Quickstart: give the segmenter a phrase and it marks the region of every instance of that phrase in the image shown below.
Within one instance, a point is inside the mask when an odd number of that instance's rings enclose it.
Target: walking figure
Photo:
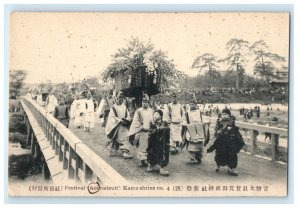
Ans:
[[[163,112],[160,110],[156,110],[154,113],[154,124],[151,124],[150,127],[148,140],[147,157],[148,164],[147,171],[150,172],[158,171],[160,175],[165,176],[169,176],[169,171],[165,170],[165,167],[168,165],[169,161],[170,139],[170,130],[167,124],[167,123],[162,121]]]
[[[235,117],[232,116],[229,109],[225,108],[222,112],[221,119],[217,120],[215,136],[216,138],[212,146],[207,149],[208,153],[215,151],[215,161],[217,165],[216,171],[219,172],[221,166],[228,166],[228,174],[235,176],[239,175],[236,170],[238,162],[238,157],[237,155],[242,148],[245,144],[243,140],[242,136],[239,131],[239,128],[235,126]]]
[[[122,157],[125,159],[130,159],[133,157],[130,153],[129,148],[128,134],[128,130],[130,126],[131,120],[132,120],[126,107],[124,103],[123,104],[124,97],[123,93],[120,91],[117,96],[116,102],[111,108],[108,117],[106,128],[105,127],[106,134],[109,140],[107,144],[107,146],[111,144],[111,147],[110,156],[115,156],[119,155],[118,152],[119,148],[122,152]]]

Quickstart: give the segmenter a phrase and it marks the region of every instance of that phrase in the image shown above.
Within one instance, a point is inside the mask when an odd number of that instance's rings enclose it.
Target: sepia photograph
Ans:
[[[96,197],[219,197],[255,196],[288,197],[289,130],[290,12],[248,12],[168,12],[164,13],[86,12],[11,12],[9,26],[9,109],[8,158],[8,196],[73,196]]]

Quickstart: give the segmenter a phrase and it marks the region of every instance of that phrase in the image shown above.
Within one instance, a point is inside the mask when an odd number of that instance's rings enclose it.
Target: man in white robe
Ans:
[[[87,95],[87,99],[85,101],[85,105],[86,111],[85,109],[84,126],[84,131],[90,132],[91,128],[94,128],[95,117],[94,112],[94,101],[93,101],[91,93],[89,92]]]
[[[125,159],[129,159],[133,158],[129,151],[128,131],[130,124],[131,120],[130,115],[126,106],[123,102],[124,98],[124,96],[122,92],[118,92],[116,102],[111,108],[108,117],[107,124],[105,130],[108,140],[109,138],[109,143],[107,144],[111,144],[111,147],[110,156],[116,156],[119,154],[118,153],[119,148],[122,152],[122,157]]]
[[[98,108],[96,112],[97,116],[100,118],[102,125],[102,127],[106,127],[106,123],[107,123],[108,116],[110,109],[113,104],[113,100],[112,97],[103,96],[105,97],[102,99],[101,100]]]
[[[181,144],[182,140],[181,129],[182,131],[182,124],[183,110],[181,104],[178,103],[176,94],[174,93],[172,96],[172,102],[167,105],[164,110],[163,120],[167,122],[170,126],[170,131],[171,129],[170,136],[170,152],[174,154],[178,153],[178,149]]]
[[[145,166],[147,166],[147,157],[148,139],[150,124],[151,122],[153,125],[153,117],[154,111],[150,108],[149,103],[149,96],[145,94],[144,95],[142,101],[142,107],[136,110],[134,114],[133,120],[128,134],[128,137],[134,135],[135,137],[133,144],[136,146],[138,151],[137,158],[139,161],[139,165],[140,167]]]
[[[53,93],[53,91],[51,91],[46,100],[47,110],[47,111],[49,114],[53,114],[55,108],[58,104],[58,100],[57,99]]]
[[[77,95],[73,102],[71,106],[71,110],[70,111],[71,117],[73,120],[73,126],[78,127],[76,128],[81,128],[85,111],[85,103],[82,98],[81,100],[79,95]]]

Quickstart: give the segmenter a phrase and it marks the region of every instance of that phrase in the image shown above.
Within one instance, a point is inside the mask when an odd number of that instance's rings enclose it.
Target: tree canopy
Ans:
[[[25,70],[10,70],[9,73],[9,87],[10,97],[15,97],[20,96],[21,92],[22,87],[23,88],[25,77],[26,79],[27,73]]]
[[[227,42],[226,47],[226,48],[228,52],[227,57],[220,61],[226,62],[229,65],[228,70],[231,72],[235,70],[236,72],[236,87],[238,90],[239,86],[240,80],[243,79],[244,71],[244,65],[245,65],[247,61],[247,57],[246,57],[249,53],[250,51],[249,46],[249,42],[242,39],[232,38]]]
[[[161,74],[161,90],[165,89],[175,85],[177,79],[184,76],[184,74],[178,70],[177,70],[173,60],[169,58],[167,52],[160,49],[155,49],[154,45],[149,40],[147,43],[143,42],[136,37],[132,37],[131,39],[127,41],[127,46],[123,48],[118,49],[116,53],[112,55],[112,62],[107,67],[101,75],[104,81],[108,81],[114,78],[116,74],[122,71],[130,69],[134,69],[140,65],[145,65],[149,70],[153,70],[158,69]]]
[[[268,82],[266,83],[270,83],[271,79],[276,77],[275,71],[277,67],[276,68],[275,64],[282,63],[285,61],[285,58],[277,54],[273,53],[271,53],[269,47],[263,40],[259,40],[259,41],[254,42],[250,48],[255,56],[254,74],[257,74],[263,78]],[[283,69],[287,66],[282,66]]]
[[[216,56],[210,53],[204,53],[203,55],[197,56],[192,65],[192,68],[195,68],[199,70],[199,74],[204,70],[206,70],[206,72],[204,72],[208,74],[210,84],[212,83],[219,74],[217,71],[217,69],[219,69],[217,58]]]

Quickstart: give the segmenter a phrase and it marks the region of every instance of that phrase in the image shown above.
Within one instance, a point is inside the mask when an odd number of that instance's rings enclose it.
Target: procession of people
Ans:
[[[170,172],[166,169],[172,154],[178,154],[182,151],[186,151],[188,156],[186,159],[189,163],[201,164],[204,154],[215,151],[216,171],[218,172],[221,166],[228,166],[228,174],[237,176],[237,155],[240,150],[245,144],[238,128],[234,123],[235,117],[231,115],[230,109],[226,107],[217,121],[215,132],[215,139],[211,146],[205,151],[206,146],[210,140],[210,120],[204,119],[205,115],[211,115],[212,106],[208,106],[210,114],[204,114],[204,109],[200,110],[194,97],[188,104],[183,104],[179,103],[176,93],[171,94],[171,103],[163,103],[159,100],[150,102],[150,98],[147,94],[143,94],[141,108],[136,108],[135,100],[124,96],[122,91],[111,93],[106,93],[100,101],[99,107],[95,108],[91,91],[85,93],[78,93],[73,96],[73,101],[71,106],[66,105],[66,100],[63,94],[59,95],[57,99],[51,91],[46,101],[46,110],[68,128],[71,123],[73,127],[78,129],[83,128],[84,131],[89,132],[95,128],[95,115],[100,119],[101,127],[99,128],[104,128],[106,143],[106,147],[110,149],[109,156],[120,156],[124,159],[130,159],[134,158],[133,149],[137,152],[136,157],[139,167],[145,167],[147,172],[157,172],[163,176],[168,176]]]

